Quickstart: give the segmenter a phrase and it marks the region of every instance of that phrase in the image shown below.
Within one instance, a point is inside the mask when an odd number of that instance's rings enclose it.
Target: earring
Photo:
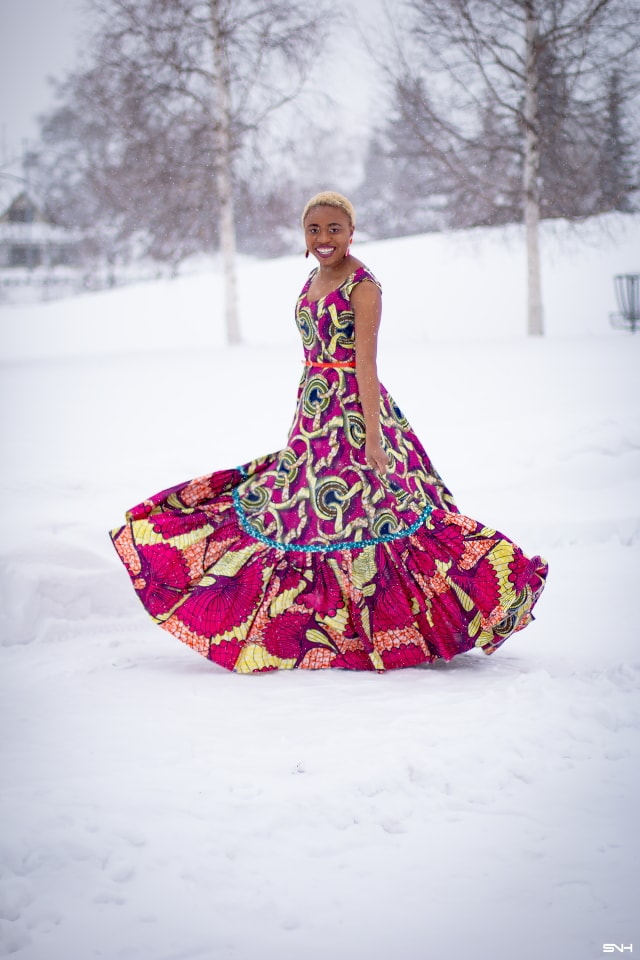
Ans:
[[[309,256],[309,251],[310,250],[306,249],[305,254],[305,258],[308,258]]]

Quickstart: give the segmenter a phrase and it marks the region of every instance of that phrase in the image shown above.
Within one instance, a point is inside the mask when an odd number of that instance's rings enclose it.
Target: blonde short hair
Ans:
[[[306,204],[303,211],[301,220],[303,226],[308,213],[314,206],[327,206],[339,208],[346,214],[349,219],[352,229],[355,228],[356,220],[355,209],[349,200],[341,194],[333,191],[325,191],[317,194],[310,199]]]

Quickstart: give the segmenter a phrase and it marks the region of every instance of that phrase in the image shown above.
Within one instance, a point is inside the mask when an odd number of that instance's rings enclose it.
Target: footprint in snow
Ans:
[[[93,902],[99,904],[123,906],[126,902],[126,898],[117,893],[110,891],[100,891],[93,896]]]

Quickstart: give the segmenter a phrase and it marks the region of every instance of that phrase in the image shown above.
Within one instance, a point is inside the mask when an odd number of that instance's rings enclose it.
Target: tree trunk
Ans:
[[[525,5],[526,15],[526,62],[525,73],[526,79],[524,113],[524,207],[527,253],[527,284],[528,288],[527,311],[527,331],[529,335],[539,336],[543,335],[543,316],[539,243],[540,200],[539,191],[539,171],[540,157],[538,99],[537,26],[533,0],[529,0]]]
[[[236,240],[233,193],[233,166],[231,128],[231,101],[228,72],[226,68],[224,45],[221,27],[220,0],[209,0],[210,19],[213,39],[213,72],[215,79],[216,149],[215,167],[219,209],[219,242],[222,255],[225,297],[225,325],[228,344],[241,343],[238,309],[236,269]]]

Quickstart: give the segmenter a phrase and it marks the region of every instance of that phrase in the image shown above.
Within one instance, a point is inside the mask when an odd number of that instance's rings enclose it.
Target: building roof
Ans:
[[[0,214],[0,222],[19,223],[49,223],[44,213],[42,206],[34,199],[32,194],[25,189],[23,189],[16,195],[5,209]]]

